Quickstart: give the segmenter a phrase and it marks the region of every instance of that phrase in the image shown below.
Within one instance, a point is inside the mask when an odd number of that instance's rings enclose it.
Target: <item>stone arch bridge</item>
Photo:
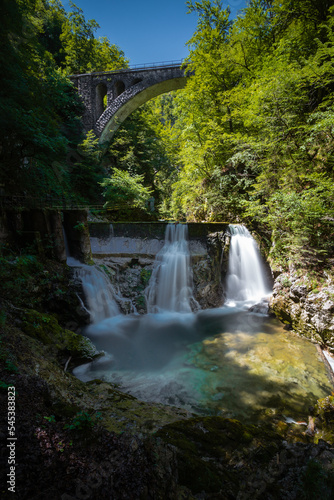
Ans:
[[[84,131],[93,130],[100,139],[101,144],[109,142],[112,137],[122,122],[136,109],[149,100],[163,93],[184,88],[187,77],[180,61],[176,63],[160,63],[108,72],[99,72],[76,75],[70,77],[83,101],[85,108],[83,116]],[[105,96],[107,103],[105,107]]]

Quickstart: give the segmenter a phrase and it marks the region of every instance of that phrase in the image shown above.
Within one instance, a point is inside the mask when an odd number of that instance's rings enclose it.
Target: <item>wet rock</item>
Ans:
[[[145,290],[148,284],[152,272],[153,264],[153,260],[148,258],[142,259],[129,259],[110,257],[98,258],[97,262],[109,270],[113,270],[112,274],[108,273],[112,283],[116,291],[115,299],[120,309],[123,314],[129,314],[136,312],[143,314],[147,313],[147,308],[145,294]]]
[[[238,500],[271,499],[302,499],[307,493],[308,489],[317,486],[312,480],[312,454],[319,456],[315,483],[318,476],[331,494],[332,489],[330,472],[332,451],[328,443],[317,444],[298,442],[288,442],[270,429],[244,425],[238,421],[216,417],[196,417],[196,418],[166,426],[158,433],[165,442],[172,443],[175,447],[178,460],[179,482],[187,487],[196,498],[234,498]]]
[[[322,308],[324,312],[334,313],[334,302],[332,300],[328,300],[323,304]]]
[[[228,250],[226,250],[226,242],[228,238],[226,234],[218,232],[207,235],[207,258],[199,260],[200,261],[193,263],[194,297],[203,309],[219,307],[224,303],[224,290],[223,277],[226,273],[228,264],[227,262]]]
[[[326,345],[330,350],[334,351],[334,302],[332,298],[332,286],[323,286],[321,290],[316,293],[310,289],[309,283],[302,283],[293,275],[286,273],[278,277],[274,285],[273,292],[270,302],[270,308],[281,321],[288,325],[299,334],[304,336],[318,343]]]
[[[303,296],[304,298],[307,294],[307,286],[305,285],[292,285],[290,289],[289,296],[295,301],[299,301]]]
[[[249,312],[251,312],[259,314],[267,314],[269,309],[269,301],[267,300],[265,300],[261,302],[252,306],[249,308]]]
[[[334,445],[334,396],[332,395],[321,399],[317,401],[317,402],[313,409],[312,414],[314,422],[315,434],[319,440],[318,442],[322,447],[324,442],[326,441]]]

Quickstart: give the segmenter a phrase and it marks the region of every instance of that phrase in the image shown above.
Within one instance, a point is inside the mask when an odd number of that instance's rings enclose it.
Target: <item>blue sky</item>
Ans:
[[[184,59],[188,54],[188,50],[185,44],[191,37],[196,28],[197,20],[197,14],[187,14],[187,7],[184,0],[74,0],[75,4],[83,10],[86,19],[95,19],[101,27],[97,32],[97,36],[107,36],[111,42],[117,45],[125,52],[125,56],[130,60],[130,65],[154,62],[161,62]],[[230,5],[233,18],[237,11],[245,6],[246,0],[223,1],[223,6]],[[63,0],[64,7],[69,10],[69,0]]]

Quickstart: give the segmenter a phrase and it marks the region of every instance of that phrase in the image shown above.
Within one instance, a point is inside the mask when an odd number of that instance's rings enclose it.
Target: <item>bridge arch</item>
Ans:
[[[189,74],[181,65],[181,61],[174,63],[160,63],[137,68],[130,68],[107,72],[100,72],[75,75],[70,77],[82,99],[85,109],[82,119],[83,127],[86,132],[93,130],[100,139],[100,143],[106,143],[110,141],[122,122],[136,109],[149,100],[163,93],[184,88]],[[105,105],[107,99],[107,108]]]
[[[187,77],[181,77],[165,80],[142,89],[139,87],[138,89],[132,88],[125,91],[117,98],[113,102],[103,113],[98,120],[96,124],[96,129],[100,138],[99,143],[102,144],[109,143],[113,136],[124,120],[134,111],[149,100],[162,94],[168,92],[181,89],[185,87]]]

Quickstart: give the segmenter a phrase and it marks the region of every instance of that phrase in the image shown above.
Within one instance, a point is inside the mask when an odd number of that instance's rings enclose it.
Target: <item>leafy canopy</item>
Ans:
[[[95,32],[98,26],[94,20],[86,20],[81,9],[70,3],[71,10],[67,13],[59,0],[2,0],[0,7],[2,26],[0,34],[0,66],[2,77],[0,93],[0,186],[7,195],[20,194],[29,197],[65,197],[89,201],[98,195],[98,183],[103,178],[98,174],[102,166],[92,158],[88,159],[81,146],[85,140],[82,132],[81,119],[83,108],[78,93],[67,76],[75,72],[81,72],[114,69],[128,65],[123,52],[106,38],[95,38]]]
[[[105,189],[104,195],[107,200],[105,204],[105,207],[121,206],[125,204],[131,207],[141,208],[141,209],[146,210],[148,201],[151,195],[151,190],[143,185],[144,175],[131,175],[129,172],[114,168],[111,177],[104,180],[101,184]]]

